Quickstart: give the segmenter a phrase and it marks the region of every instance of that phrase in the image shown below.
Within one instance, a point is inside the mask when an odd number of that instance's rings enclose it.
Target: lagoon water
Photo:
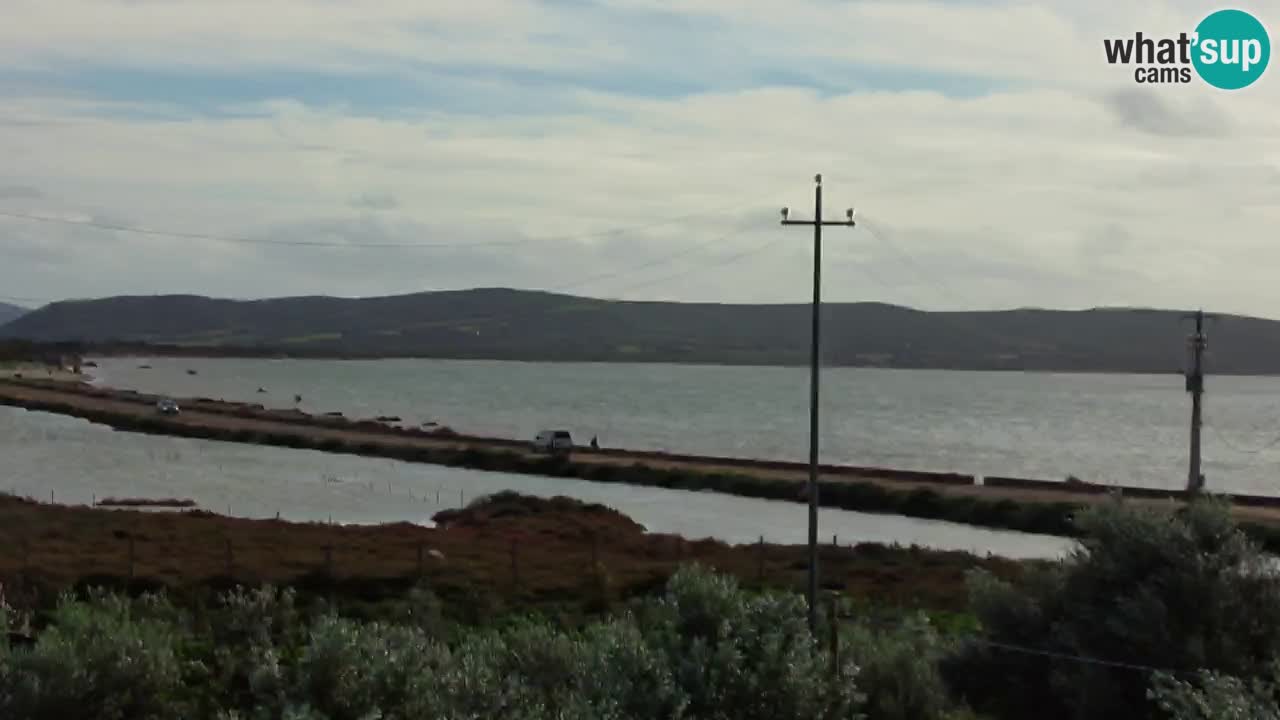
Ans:
[[[422,360],[334,361],[142,358],[109,358],[90,370],[100,384],[179,396],[206,396],[283,408],[298,406],[307,412],[341,411],[350,417],[401,416],[409,425],[435,421],[469,433],[530,438],[542,428],[568,428],[581,443],[598,434],[602,444],[630,448],[798,460],[806,459],[808,378],[805,368],[600,364],[563,364]],[[771,542],[804,543],[805,506],[711,494],[476,471],[316,452],[114,432],[76,419],[0,407],[0,490],[82,504],[107,495],[192,498],[205,509],[242,516],[353,523],[404,521],[429,524],[432,513],[505,488],[542,496],[562,494],[616,507],[653,531],[747,543],[762,535]],[[1094,481],[1174,488],[1185,478],[1188,399],[1179,376],[1097,375],[829,369],[823,375],[822,459],[828,462],[1058,479],[1071,475]],[[1280,378],[1211,377],[1206,401],[1205,470],[1211,488],[1280,495]],[[894,542],[1024,557],[1058,556],[1071,546],[1067,540],[901,517],[823,510],[820,532],[824,540]]]
[[[256,402],[271,407],[293,407],[295,394],[302,395],[301,409],[311,412],[342,411],[351,417],[398,416],[413,424],[434,420],[465,432],[529,439],[541,428],[568,428],[580,443],[597,434],[605,446],[797,460],[808,458],[808,371],[803,368],[421,360],[333,361],[217,359],[112,358],[93,371],[102,383],[145,391]],[[1186,484],[1189,400],[1179,376],[970,372],[836,368],[823,370],[822,460],[829,462],[1060,480],[1070,475],[1095,482],[1173,488]],[[1206,396],[1205,469],[1210,488],[1280,495],[1280,378],[1209,377]]]
[[[75,418],[0,406],[0,491],[67,504],[89,504],[104,497],[191,498],[203,509],[244,517],[280,517],[287,520],[368,523],[404,521],[430,525],[433,513],[506,488],[543,497],[564,495],[615,507],[655,532],[675,533],[690,538],[712,537],[733,543],[751,543],[761,536],[770,542],[801,544],[806,536],[806,505],[559,478],[493,473],[309,451],[119,432]],[[836,535],[842,544],[860,541],[909,544],[1018,557],[1051,557],[1063,554],[1072,544],[1061,538],[986,530],[951,523],[823,509],[820,524],[823,540]]]

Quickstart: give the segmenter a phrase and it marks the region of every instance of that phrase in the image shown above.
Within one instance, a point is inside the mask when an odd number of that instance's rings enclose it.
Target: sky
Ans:
[[[824,299],[886,301],[926,309],[1129,306],[1195,308],[1280,318],[1280,244],[1280,66],[1243,91],[1221,91],[1203,83],[1140,86],[1129,69],[1106,64],[1103,39],[1188,32],[1217,5],[1183,0],[1161,2],[941,0],[470,0],[466,3],[412,0],[6,0],[0,43],[0,299],[33,306],[61,298],[186,293],[238,298],[323,294],[363,296],[481,287],[539,288],[609,298],[727,302],[807,302],[811,295],[812,232],[778,225],[782,205],[802,220],[813,213],[813,175],[822,173],[827,217],[856,207],[858,226],[827,228],[823,244]],[[1280,37],[1280,5],[1242,2],[1233,6],[1252,11]]]

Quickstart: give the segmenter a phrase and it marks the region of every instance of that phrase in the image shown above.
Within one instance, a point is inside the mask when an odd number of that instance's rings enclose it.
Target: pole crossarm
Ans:
[[[817,634],[818,543],[818,519],[819,402],[821,271],[821,235],[823,226],[838,226],[853,227],[855,211],[851,208],[846,211],[844,221],[824,221],[822,214],[822,175],[815,175],[814,213],[812,220],[790,220],[788,207],[781,208],[782,224],[814,227],[813,299],[812,306],[809,454],[809,475],[807,487],[808,503],[808,580],[806,597],[808,606],[808,622],[811,633]]]

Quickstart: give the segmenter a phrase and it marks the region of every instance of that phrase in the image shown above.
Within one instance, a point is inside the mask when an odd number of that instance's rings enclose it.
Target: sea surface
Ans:
[[[606,504],[632,517],[652,532],[676,533],[691,539],[710,537],[737,544],[755,542],[759,537],[774,543],[805,543],[807,508],[801,504],[558,478],[486,472],[310,451],[120,432],[76,418],[0,406],[0,490],[46,502],[88,505],[107,496],[194,499],[201,509],[242,517],[363,524],[404,521],[428,525],[438,510],[458,507],[484,494],[510,489],[542,497],[563,495]],[[882,542],[1021,557],[1057,557],[1073,545],[1062,538],[981,529],[957,524],[902,517],[822,509],[819,528],[824,542]]]
[[[113,358],[90,370],[101,383],[144,391],[254,402],[277,408],[299,407],[308,412],[342,411],[350,417],[399,416],[411,425],[434,421],[464,432],[530,439],[541,429],[569,429],[580,444],[596,435],[604,446],[804,461],[808,452],[808,371],[804,368],[422,360],[357,361]],[[1190,400],[1180,376],[978,372],[836,368],[822,371],[821,459],[825,462],[1062,480],[1071,475],[1094,482],[1168,488],[1186,485]],[[1280,495],[1280,378],[1208,377],[1205,406],[1204,469],[1210,489]]]

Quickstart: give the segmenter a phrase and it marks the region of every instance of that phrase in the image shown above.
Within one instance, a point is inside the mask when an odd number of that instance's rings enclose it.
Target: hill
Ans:
[[[121,297],[55,303],[31,312],[0,329],[0,337],[45,341],[118,342],[174,345],[221,354],[275,352],[292,355],[361,357],[404,356],[551,361],[619,361],[802,365],[809,361],[809,305],[753,305],[612,301],[507,289],[479,289],[356,299],[315,296],[238,302],[194,296]],[[1177,310],[1126,309],[927,312],[877,303],[834,303],[824,306],[824,362],[829,365],[924,368],[1173,373],[1184,366],[1186,326]],[[1280,374],[1280,321],[1227,315],[1211,325],[1209,368],[1214,373]]]
[[[15,305],[0,302],[0,327],[28,312],[26,308]]]

